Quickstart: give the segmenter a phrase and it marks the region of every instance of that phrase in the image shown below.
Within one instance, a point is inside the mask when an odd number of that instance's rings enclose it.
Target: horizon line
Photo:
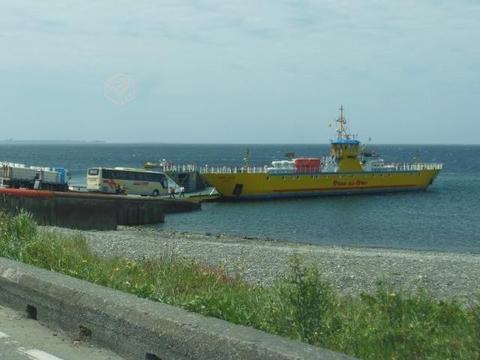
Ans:
[[[215,145],[230,146],[245,145],[249,146],[276,145],[330,145],[330,143],[312,143],[308,142],[302,143],[291,142],[279,143],[238,142],[159,142],[141,141],[137,142],[127,141],[117,141],[95,140],[0,140],[0,145]],[[435,146],[480,146],[480,143],[433,143],[429,142],[425,143],[382,143],[384,142],[372,143],[362,142],[361,144],[365,145],[398,146],[414,146],[418,145]]]

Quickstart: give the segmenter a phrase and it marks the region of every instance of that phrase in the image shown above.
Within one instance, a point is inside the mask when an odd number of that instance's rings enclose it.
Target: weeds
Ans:
[[[451,359],[480,359],[480,306],[466,307],[453,301],[447,302],[434,299],[423,291],[411,294],[380,284],[374,294],[362,294],[359,298],[339,297],[328,284],[323,281],[316,268],[305,266],[299,258],[292,258],[290,274],[270,287],[254,287],[237,278],[227,277],[222,269],[203,266],[188,261],[171,258],[138,261],[98,256],[90,248],[83,236],[68,236],[40,230],[26,212],[12,217],[0,212],[0,256],[9,258],[127,292],[146,298],[182,307],[189,310],[306,342],[366,359]]]
[[[321,280],[317,269],[313,267],[308,268],[302,265],[300,258],[296,257],[292,259],[291,268],[291,272],[287,280],[287,286],[282,286],[282,297],[285,297],[291,306],[294,328],[299,330],[299,335],[301,340],[311,343],[318,343],[327,342],[339,329],[340,323],[337,314],[338,304],[338,300],[329,285]]]

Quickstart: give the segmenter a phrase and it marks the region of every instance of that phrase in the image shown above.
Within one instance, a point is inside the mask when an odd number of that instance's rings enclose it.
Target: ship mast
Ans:
[[[344,108],[342,104],[339,110],[340,110],[340,116],[337,120],[336,118],[337,126],[337,130],[336,128],[337,136],[337,140],[347,140],[351,138],[351,136],[348,132],[347,124],[346,119],[344,115]]]

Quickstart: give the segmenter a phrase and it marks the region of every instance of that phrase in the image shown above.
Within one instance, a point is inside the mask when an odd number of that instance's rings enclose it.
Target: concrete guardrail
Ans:
[[[348,356],[269,334],[250,328],[188,312],[182,309],[144,299],[67,276],[6,259],[0,257],[0,304],[24,312],[28,317],[36,319],[50,327],[62,330],[74,337],[82,338],[114,351],[129,359],[165,360],[170,359],[322,359],[329,360],[352,359]]]

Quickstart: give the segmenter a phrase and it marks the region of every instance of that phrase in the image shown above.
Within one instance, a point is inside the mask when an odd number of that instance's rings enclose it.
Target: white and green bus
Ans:
[[[141,195],[147,195],[156,196],[168,194],[168,178],[163,172],[147,171],[143,169],[127,168],[116,167],[114,168],[107,168],[97,167],[87,169],[87,191],[96,192]]]

